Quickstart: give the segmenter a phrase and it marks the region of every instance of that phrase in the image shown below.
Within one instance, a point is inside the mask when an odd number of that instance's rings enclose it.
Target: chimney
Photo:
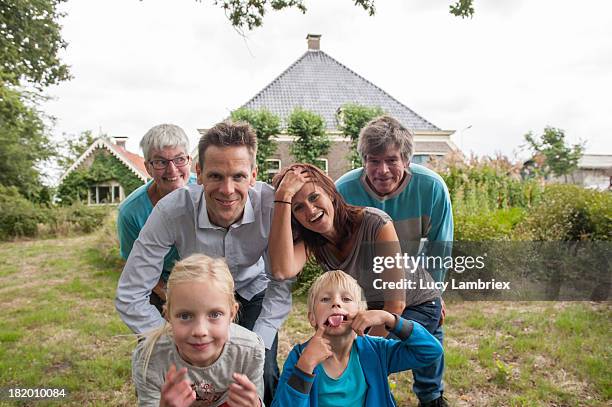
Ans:
[[[317,34],[308,34],[306,38],[307,39],[308,47],[308,51],[316,51],[320,50],[320,41],[321,35]]]
[[[124,136],[116,136],[112,138],[113,143],[117,145],[119,147],[126,149],[126,144],[128,137]]]

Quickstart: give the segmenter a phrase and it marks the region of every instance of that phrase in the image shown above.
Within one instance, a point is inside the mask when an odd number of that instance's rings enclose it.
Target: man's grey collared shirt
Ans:
[[[236,293],[248,300],[268,287],[262,306],[262,310],[253,330],[261,336],[268,349],[271,345],[275,335],[291,308],[290,282],[278,282],[269,278],[267,255],[268,242],[274,202],[274,189],[265,183],[258,182],[249,191],[242,219],[226,229],[212,224],[208,217],[202,185],[188,185],[173,192],[158,202],[135,242],[118,284],[115,304],[124,322],[135,332],[142,333],[163,324],[163,319],[154,306],[150,304],[148,298],[161,273],[164,256],[172,245],[176,246],[181,259],[195,253],[200,253],[215,257],[224,257],[234,278]]]

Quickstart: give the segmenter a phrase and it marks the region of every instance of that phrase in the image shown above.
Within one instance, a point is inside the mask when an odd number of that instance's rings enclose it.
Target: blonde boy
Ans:
[[[311,325],[316,331],[314,336],[307,342],[293,348],[286,361],[272,406],[364,406],[369,407],[396,406],[388,384],[387,376],[392,373],[430,365],[442,355],[442,348],[439,342],[419,324],[383,310],[366,311],[359,284],[349,275],[341,271],[330,271],[317,278],[310,289],[308,300],[308,318]],[[391,340],[365,335],[365,331],[370,327],[383,324],[402,340]]]

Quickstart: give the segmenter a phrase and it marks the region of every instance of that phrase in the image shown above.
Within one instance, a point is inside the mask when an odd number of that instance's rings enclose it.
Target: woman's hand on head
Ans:
[[[261,402],[255,386],[245,374],[234,373],[233,378],[235,382],[230,385],[229,390],[229,395],[226,403],[231,407],[257,407],[261,406]]]
[[[160,407],[186,407],[191,405],[196,399],[195,391],[191,388],[191,384],[186,377],[187,369],[182,367],[177,373],[175,365],[172,365],[166,375],[164,384],[161,390]]]
[[[308,171],[303,167],[296,166],[287,171],[277,189],[275,195],[275,199],[282,200],[290,202],[295,194],[300,191],[303,186],[312,179]]]

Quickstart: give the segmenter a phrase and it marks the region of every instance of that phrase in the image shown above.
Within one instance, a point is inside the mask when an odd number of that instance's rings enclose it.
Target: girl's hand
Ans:
[[[165,377],[165,382],[161,389],[160,407],[186,407],[192,404],[196,399],[195,391],[191,388],[191,384],[188,379],[185,378],[187,372],[187,368],[183,368],[177,372],[175,365],[172,365],[167,373]]]
[[[352,328],[358,335],[363,336],[366,329],[373,326],[376,327],[380,326],[381,328],[385,326],[394,327],[395,325],[395,317],[387,311],[381,310],[372,310],[368,311],[361,311],[356,315],[351,324]]]
[[[298,361],[296,365],[299,369],[306,373],[312,374],[316,366],[327,359],[332,356],[332,352],[329,340],[323,337],[325,326],[321,325],[318,328],[314,336],[311,338]]]
[[[229,386],[229,395],[227,403],[230,407],[257,407],[261,406],[261,402],[255,386],[249,379],[247,376],[238,373],[234,373],[232,378],[236,381]]]
[[[275,196],[276,199],[283,200],[290,202],[293,196],[304,186],[306,182],[311,181],[310,173],[302,167],[297,166],[287,171],[276,191]]]

